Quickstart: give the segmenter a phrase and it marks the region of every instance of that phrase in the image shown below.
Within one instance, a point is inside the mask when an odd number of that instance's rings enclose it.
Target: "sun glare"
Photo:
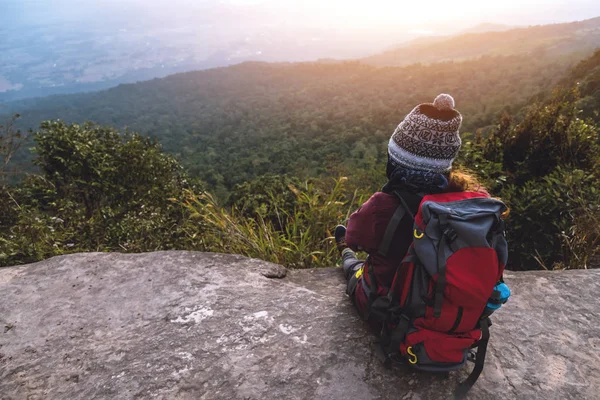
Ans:
[[[516,10],[530,10],[541,9],[549,4],[565,4],[564,0],[506,0],[500,1],[462,0],[430,0],[426,2],[413,1],[381,0],[366,1],[362,0],[330,0],[326,1],[314,0],[307,0],[300,2],[284,2],[279,4],[280,7],[291,8],[298,7],[309,13],[320,13],[322,17],[336,17],[331,23],[357,26],[373,24],[400,24],[408,26],[429,23],[449,23],[477,17],[478,19],[491,21],[500,16]]]

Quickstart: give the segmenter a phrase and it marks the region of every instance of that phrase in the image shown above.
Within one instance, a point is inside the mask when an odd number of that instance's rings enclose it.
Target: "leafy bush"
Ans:
[[[16,173],[16,171],[9,170],[8,165],[26,139],[27,135],[22,134],[15,126],[16,122],[20,117],[19,113],[12,115],[0,124],[0,185],[4,185],[8,182],[13,181]]]
[[[577,205],[579,201],[589,200],[598,195],[598,191],[592,186],[598,179],[579,170],[569,170],[558,168],[550,174],[538,180],[530,180],[521,186],[509,185],[502,192],[502,197],[511,207],[511,217],[508,227],[508,234],[511,266],[523,269],[531,269],[537,266],[547,268],[560,267],[583,268],[588,257],[580,251],[585,249],[580,242],[574,252],[569,249],[565,240],[581,241],[582,236],[574,236],[580,232],[577,224],[582,215]],[[573,188],[584,188],[578,192]]]
[[[0,195],[7,206],[0,217],[0,266],[35,261],[51,256],[78,251],[146,251],[175,248],[185,244],[185,236],[181,228],[184,214],[182,209],[167,199],[171,197],[181,197],[184,189],[197,187],[190,183],[185,173],[173,157],[163,154],[157,142],[133,133],[120,133],[113,129],[94,125],[67,125],[59,121],[43,123],[39,132],[35,134],[37,157],[35,161],[42,174],[29,176],[17,187],[3,186]]]
[[[513,269],[531,269],[541,266],[548,268],[585,268],[589,259],[598,249],[597,233],[589,223],[590,216],[596,215],[600,202],[600,192],[596,189],[600,183],[600,139],[597,126],[591,121],[579,118],[578,93],[574,91],[557,91],[549,102],[532,106],[523,121],[515,125],[509,116],[505,116],[490,137],[477,143],[466,143],[462,161],[487,178],[487,182],[493,193],[506,201],[511,208],[511,217],[508,226],[508,233],[510,253],[509,264]]]

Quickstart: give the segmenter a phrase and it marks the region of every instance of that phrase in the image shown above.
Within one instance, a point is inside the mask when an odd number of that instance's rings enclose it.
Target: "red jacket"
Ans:
[[[388,224],[396,210],[401,204],[397,195],[377,192],[357,211],[351,216],[347,226],[346,239],[347,245],[354,250],[366,251],[369,255],[363,276],[371,287],[368,271],[372,268],[377,287],[385,290],[390,287],[397,268],[412,242],[413,219],[407,213],[396,230],[388,256],[384,257],[378,254],[378,247],[382,240]],[[365,315],[367,308],[367,298],[360,281],[355,294],[355,302],[361,314]],[[413,214],[416,214],[421,199],[414,194],[405,194],[403,198]]]

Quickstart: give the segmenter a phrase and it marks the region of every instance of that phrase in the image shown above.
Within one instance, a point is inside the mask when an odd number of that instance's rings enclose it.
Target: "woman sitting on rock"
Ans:
[[[341,225],[335,229],[335,239],[343,260],[343,271],[348,283],[347,292],[352,298],[359,312],[363,317],[368,318],[369,301],[364,276],[369,274],[369,280],[374,279],[377,287],[390,288],[398,266],[405,255],[413,239],[413,220],[408,214],[403,217],[393,235],[390,248],[385,257],[378,252],[387,227],[402,199],[414,216],[424,195],[450,192],[477,191],[487,193],[475,179],[467,174],[452,170],[452,164],[462,146],[459,131],[462,121],[462,116],[454,107],[454,100],[450,95],[440,94],[432,104],[421,104],[414,108],[397,127],[389,142],[386,172],[388,180],[380,192],[375,193],[363,206],[350,217],[347,228]],[[369,255],[366,261],[359,261],[354,251],[365,251]],[[376,330],[381,329],[372,317],[369,324]],[[394,192],[402,194],[400,198]]]

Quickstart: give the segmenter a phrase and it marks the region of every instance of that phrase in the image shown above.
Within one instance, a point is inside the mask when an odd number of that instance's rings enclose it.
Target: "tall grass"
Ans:
[[[566,232],[562,232],[565,253],[564,258],[566,262],[562,267],[570,269],[584,269],[600,267],[599,261],[600,251],[600,203],[596,202],[589,202],[590,198],[600,198],[600,190],[594,186],[589,186],[584,189],[580,187],[571,186],[569,197],[573,204],[572,208],[570,212],[573,222],[571,227]],[[591,192],[586,196],[583,191]]]
[[[189,222],[185,229],[193,246],[199,250],[238,254],[261,259],[293,268],[307,268],[333,266],[338,260],[339,256],[332,237],[332,230],[336,225],[345,221],[353,210],[362,203],[363,197],[358,195],[357,191],[351,192],[346,187],[347,178],[339,178],[332,181],[325,187],[307,183],[300,187],[290,186],[289,189],[297,196],[297,203],[293,210],[276,210],[279,228],[259,215],[252,217],[245,216],[235,208],[227,209],[220,206],[212,195],[206,192],[198,194],[186,190],[184,199],[180,204],[189,212]],[[272,199],[278,193],[268,193]]]

